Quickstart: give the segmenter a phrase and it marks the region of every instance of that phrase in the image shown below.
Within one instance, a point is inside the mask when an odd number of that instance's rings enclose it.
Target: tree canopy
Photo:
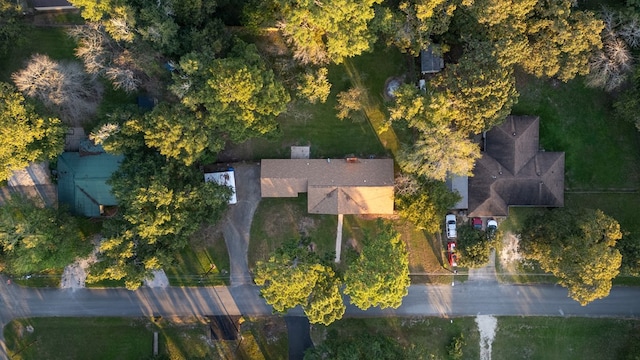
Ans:
[[[341,318],[344,313],[345,308],[340,291],[340,281],[333,269],[322,261],[318,255],[310,251],[308,241],[289,240],[266,261],[258,262],[256,266],[254,282],[261,287],[261,294],[268,304],[272,305],[275,311],[282,313],[301,305],[310,322],[327,325]]]
[[[99,261],[92,266],[88,281],[93,282],[105,279],[124,280],[128,289],[135,289],[154,271],[170,265],[178,252],[186,246],[189,238],[199,227],[203,223],[212,223],[218,220],[226,207],[230,192],[229,188],[210,183],[203,182],[201,173],[174,160],[167,159],[156,153],[146,150],[139,150],[135,153],[128,153],[120,167],[111,180],[112,190],[120,205],[119,215],[105,224],[105,238],[100,245]]]
[[[0,132],[0,180],[6,180],[11,176],[13,171],[25,168],[32,162],[47,160],[55,157],[63,151],[65,130],[59,119],[41,116],[36,113],[35,109],[12,85],[5,83],[0,83],[0,128],[3,128]]]
[[[373,5],[383,2],[380,0],[329,0],[321,2],[309,0],[300,1],[296,0],[275,0],[278,6],[279,18],[278,26],[293,48],[295,58],[305,64],[313,64],[342,63],[347,58],[358,55],[368,50],[376,39],[373,32],[369,30],[369,23],[375,16]]]
[[[399,215],[414,224],[417,228],[422,229],[428,233],[434,234],[441,231],[441,223],[448,210],[454,206],[460,199],[459,195],[450,191],[443,182],[423,179],[423,177],[417,178],[411,175],[402,175],[396,178],[395,193],[395,205]]]
[[[396,308],[401,305],[403,297],[407,295],[410,284],[408,262],[408,255],[405,244],[401,239],[400,234],[395,231],[391,224],[384,224],[379,219],[377,232],[373,234],[366,234],[363,243],[363,247],[357,259],[350,264],[344,275],[345,293],[350,296],[351,303],[364,310],[374,306]]]
[[[209,54],[199,53],[191,53],[183,57],[180,62],[181,75],[175,75],[171,89],[179,99],[184,109],[178,108],[159,107],[147,116],[148,123],[145,132],[145,137],[151,146],[158,146],[163,154],[180,159],[186,164],[191,164],[208,149],[215,153],[221,150],[224,141],[241,142],[250,138],[274,134],[277,129],[276,117],[285,110],[290,98],[284,87],[275,77],[274,73],[266,67],[255,46],[237,40],[228,58],[211,58]],[[176,143],[172,144],[163,144],[159,140],[168,132]]]
[[[469,225],[466,224],[458,227],[458,237],[456,250],[459,256],[457,261],[458,266],[470,268],[478,268],[486,265],[489,261],[491,249],[493,242],[487,239],[484,232],[474,229]]]
[[[21,7],[11,0],[0,0],[0,56],[4,56],[11,49],[17,44],[22,42],[25,28],[24,24],[20,21],[21,11]]]
[[[88,255],[92,248],[92,244],[81,232],[75,219],[64,209],[59,210],[40,206],[35,200],[13,194],[0,208],[0,256],[6,271],[14,275],[24,275],[41,272],[47,270],[60,270],[74,261],[76,257],[82,257]]]
[[[550,272],[559,279],[560,284],[568,288],[570,297],[576,300],[582,305],[586,305],[594,300],[606,297],[609,293],[612,285],[612,279],[618,275],[622,259],[620,252],[615,248],[616,244],[622,237],[618,222],[601,211],[584,208],[580,209],[557,209],[545,212],[538,216],[532,216],[527,219],[521,234],[520,249],[525,257],[537,261],[543,270]]]

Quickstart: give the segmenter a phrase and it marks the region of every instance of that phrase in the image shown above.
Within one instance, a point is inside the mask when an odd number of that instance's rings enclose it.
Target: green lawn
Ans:
[[[586,88],[581,77],[566,83],[538,79],[531,76],[519,75],[517,84],[520,95],[519,102],[513,109],[513,113],[519,115],[524,114],[540,116],[541,122],[540,136],[541,146],[548,151],[564,151],[566,155],[566,169],[565,186],[572,190],[606,189],[611,188],[638,188],[640,183],[640,137],[632,124],[615,117],[611,108],[611,99],[607,94],[600,90]]]
[[[241,325],[242,341],[210,341],[208,324],[194,319],[153,320],[142,318],[35,318],[15,320],[8,324],[4,330],[8,351],[12,359],[38,360],[73,359],[152,359],[153,331],[159,332],[159,355],[164,356],[168,359],[254,359],[286,359],[288,344],[283,318],[266,318],[248,319]],[[31,333],[28,329],[29,324],[34,329]]]
[[[601,360],[606,359],[634,359],[640,356],[639,340],[640,334],[640,322],[635,320],[576,318],[538,317],[501,317],[498,321],[498,328],[493,346],[492,359],[538,359],[542,360],[561,359]]]
[[[249,267],[253,268],[256,261],[268,259],[270,254],[286,240],[299,239],[302,232],[306,234],[316,246],[316,251],[321,254],[335,251],[335,244],[337,224],[337,215],[320,215],[307,213],[307,194],[302,194],[297,198],[276,198],[262,199],[255,213],[252,225],[248,256]]]
[[[33,54],[37,53],[46,54],[53,59],[58,60],[65,59],[67,60],[74,59],[74,54],[75,42],[66,34],[65,29],[60,27],[42,28],[29,27],[25,33],[25,40],[23,44],[15,47],[5,56],[0,58],[0,81],[7,82],[12,82],[10,77],[12,73],[24,67],[25,62]]]
[[[289,158],[289,146],[294,145],[311,145],[311,158],[334,157],[343,157],[349,153],[358,156],[381,155],[389,155],[378,139],[371,125],[363,117],[358,121],[336,119],[336,97],[339,92],[346,90],[351,86],[351,81],[345,65],[331,65],[329,69],[329,80],[332,84],[331,94],[325,104],[310,104],[300,101],[295,102],[286,113],[280,116],[279,122],[282,133],[281,137],[271,141],[260,139],[252,140],[234,147],[235,158],[258,160],[262,158]],[[405,70],[405,59],[401,53],[396,50],[380,48],[371,53],[365,54],[350,60],[357,70],[372,99],[386,112],[382,105],[382,95],[385,81],[388,77],[401,75]]]
[[[474,318],[444,318],[426,317],[424,318],[353,318],[343,319],[334,323],[327,327],[317,326],[312,326],[312,338],[317,343],[325,338],[328,331],[336,331],[339,338],[356,340],[362,334],[378,334],[388,337],[402,348],[407,351],[407,359],[448,359],[447,348],[451,343],[453,338],[463,333],[466,344],[463,348],[463,359],[479,359],[479,333]]]
[[[205,226],[192,236],[190,245],[186,247],[175,257],[175,265],[164,270],[172,286],[194,286],[229,285],[230,260],[224,239],[220,233],[210,226]]]
[[[640,354],[640,322],[636,320],[544,317],[498,317],[498,326],[492,348],[492,360],[525,359],[556,360],[573,359],[587,360],[622,359],[632,359]],[[327,331],[337,331],[339,336],[356,341],[359,335],[365,333],[378,333],[389,337],[407,351],[406,359],[448,359],[447,348],[453,337],[463,334],[466,344],[463,349],[463,359],[479,359],[479,334],[473,317],[447,319],[439,318],[394,318],[344,319],[327,327],[313,327],[312,336],[317,343],[323,339]]]

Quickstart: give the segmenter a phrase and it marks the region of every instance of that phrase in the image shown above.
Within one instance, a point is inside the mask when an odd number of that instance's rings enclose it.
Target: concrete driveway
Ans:
[[[230,260],[230,282],[232,286],[244,285],[253,283],[251,273],[249,272],[247,256],[251,226],[254,214],[261,198],[260,185],[260,165],[253,163],[251,164],[233,164],[235,171],[235,175],[237,203],[230,206],[221,224],[222,232],[228,249]]]

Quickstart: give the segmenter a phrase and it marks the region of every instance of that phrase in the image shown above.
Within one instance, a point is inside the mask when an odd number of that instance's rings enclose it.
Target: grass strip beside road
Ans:
[[[184,318],[162,319],[98,317],[100,318],[34,318],[14,320],[5,327],[4,332],[9,355],[11,359],[29,360],[84,359],[100,360],[115,359],[126,360],[153,359],[153,332],[159,332],[159,358],[180,360],[197,359],[287,359],[288,344],[284,319],[276,317],[248,319],[241,324],[242,339],[232,341],[212,341],[208,324],[204,319]]]

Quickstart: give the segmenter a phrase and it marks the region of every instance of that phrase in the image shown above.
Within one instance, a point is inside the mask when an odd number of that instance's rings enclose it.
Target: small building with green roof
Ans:
[[[112,193],[111,188],[106,182],[119,167],[123,159],[123,155],[113,155],[102,152],[88,155],[82,152],[64,152],[58,158],[57,166],[58,178],[58,203],[68,205],[73,213],[90,217],[98,217],[103,215],[106,207],[112,207],[117,205],[117,201]]]

